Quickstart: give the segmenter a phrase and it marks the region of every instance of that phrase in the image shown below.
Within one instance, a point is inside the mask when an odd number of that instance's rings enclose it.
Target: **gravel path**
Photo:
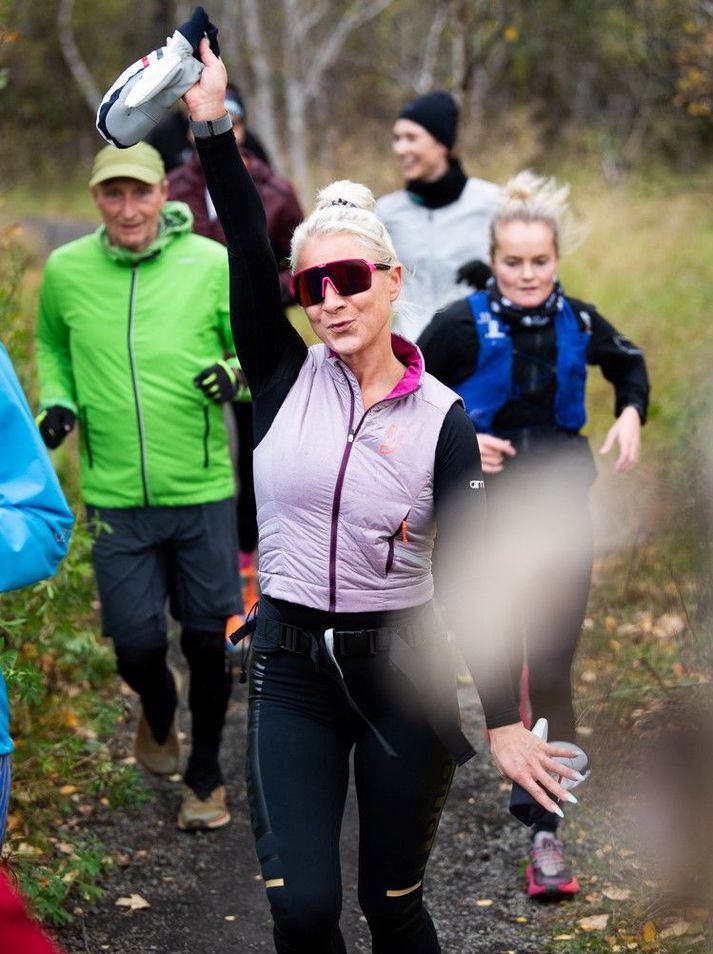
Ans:
[[[234,821],[227,829],[210,834],[184,834],[174,827],[180,786],[164,780],[149,779],[155,799],[138,808],[92,816],[91,827],[117,863],[105,881],[106,897],[92,910],[55,934],[69,954],[84,952],[199,954],[204,951],[273,952],[269,914],[253,846],[242,778],[246,709],[244,688],[236,684],[228,722],[223,758]],[[541,954],[554,912],[552,908],[527,901],[520,872],[528,833],[505,812],[507,793],[484,753],[459,769],[443,816],[427,876],[427,902],[439,931],[444,954]],[[356,901],[356,810],[351,793],[343,833],[344,906],[342,924],[349,951],[358,954],[370,952],[368,932]],[[460,689],[464,727],[476,746],[483,737],[480,709],[473,689]],[[139,911],[115,906],[118,898],[138,894],[151,905]],[[134,720],[122,732],[121,745],[129,754]]]

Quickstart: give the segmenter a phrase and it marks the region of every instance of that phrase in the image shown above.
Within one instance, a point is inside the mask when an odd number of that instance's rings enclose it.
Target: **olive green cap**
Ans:
[[[142,141],[128,148],[121,149],[111,145],[106,146],[98,152],[95,158],[89,183],[90,188],[112,178],[130,178],[152,185],[161,182],[165,177],[165,168],[160,153],[150,145]]]

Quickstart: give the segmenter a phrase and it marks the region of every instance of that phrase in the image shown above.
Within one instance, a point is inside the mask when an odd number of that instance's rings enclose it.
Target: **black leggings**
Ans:
[[[250,675],[247,782],[252,826],[273,917],[277,954],[343,954],[346,950],[339,926],[342,898],[339,852],[339,837],[348,784],[350,750],[354,748],[355,783],[359,809],[359,902],[370,927],[374,954],[438,954],[441,949],[422,898],[422,880],[455,765],[426,721],[410,686],[389,668],[385,653],[338,658],[355,703],[399,755],[388,755],[375,733],[350,706],[334,672],[322,655],[319,672],[312,658],[269,645],[264,652],[254,644]]]
[[[180,642],[190,670],[189,705],[192,718],[192,745],[184,777],[185,783],[201,797],[206,797],[224,781],[218,759],[222,733],[232,685],[231,673],[226,664],[223,633],[183,628]],[[119,674],[140,696],[145,715],[155,739],[162,745],[169,732],[177,704],[177,696],[173,677],[166,663],[167,645],[154,640],[152,644],[145,645],[121,643],[115,646]]]

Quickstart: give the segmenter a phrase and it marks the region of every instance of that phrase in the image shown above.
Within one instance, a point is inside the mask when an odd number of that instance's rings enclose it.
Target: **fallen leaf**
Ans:
[[[236,920],[238,916],[232,915],[228,915],[224,917],[224,921],[232,922]]]
[[[597,679],[597,673],[593,670],[585,670],[580,673],[580,681],[586,684],[591,684],[595,683]]]
[[[528,923],[528,918],[524,916],[518,916],[514,919],[516,923],[524,924]]]
[[[569,940],[573,938],[573,935],[569,934],[562,934],[555,936],[552,940],[557,941]]]
[[[476,906],[483,907],[490,907],[494,902],[490,899],[479,899],[475,901]]]
[[[614,886],[609,886],[602,889],[602,894],[608,899],[614,901],[627,901],[631,896],[631,890],[624,888],[618,888]]]
[[[140,895],[133,892],[129,897],[121,897],[116,900],[115,905],[126,908],[132,911],[145,909],[150,907],[150,903]]]
[[[649,921],[644,925],[642,934],[643,938],[647,943],[652,943],[655,939],[657,934],[655,926],[653,922]]]
[[[577,924],[582,930],[586,931],[603,930],[607,927],[610,916],[609,914],[600,914],[578,919]]]
[[[65,784],[58,789],[59,794],[65,796],[70,796],[78,792],[79,790],[77,786],[69,784]]]

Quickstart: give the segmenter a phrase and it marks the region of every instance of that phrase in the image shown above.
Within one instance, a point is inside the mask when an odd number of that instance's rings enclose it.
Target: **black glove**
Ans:
[[[476,291],[484,290],[487,282],[492,274],[490,266],[478,258],[467,262],[460,266],[456,273],[456,281],[460,283],[467,283]]]
[[[240,369],[232,367],[223,359],[205,369],[193,379],[193,384],[198,388],[211,400],[218,404],[232,401],[236,396],[240,387],[245,385],[245,380]]]
[[[45,445],[51,449],[57,448],[74,427],[76,419],[75,414],[66,407],[55,405],[40,412],[36,419],[39,430]]]

